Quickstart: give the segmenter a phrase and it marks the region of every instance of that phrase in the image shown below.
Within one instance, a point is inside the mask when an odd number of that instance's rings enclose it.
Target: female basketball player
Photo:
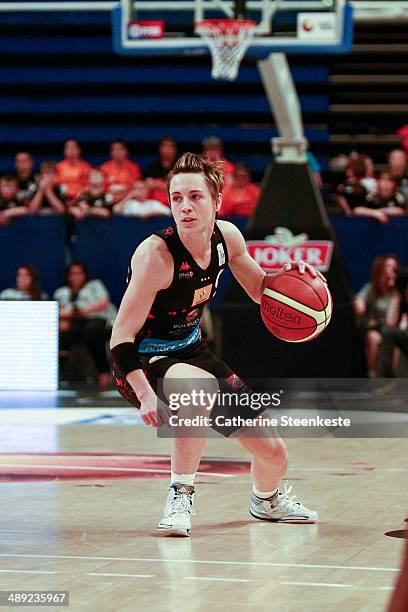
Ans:
[[[177,162],[168,176],[168,192],[175,225],[151,236],[139,245],[132,258],[130,279],[113,330],[111,342],[115,376],[119,392],[134,405],[140,408],[141,417],[146,424],[156,427],[164,422],[166,415],[158,409],[157,380],[163,378],[163,392],[167,398],[173,393],[191,393],[200,379],[214,388],[218,379],[227,379],[234,388],[243,384],[228,366],[214,356],[201,340],[200,319],[204,307],[214,296],[220,276],[227,265],[243,288],[256,303],[260,303],[266,275],[248,253],[243,236],[233,224],[215,219],[220,206],[224,178],[219,164],[187,152]],[[287,455],[285,445],[279,437],[247,437],[238,434],[237,439],[252,456],[253,491],[250,503],[250,514],[259,520],[314,523],[318,514],[288,495],[290,490],[278,491],[278,485],[287,468]],[[194,480],[206,439],[175,437],[171,441],[171,484],[159,529],[169,535],[190,535],[194,490]],[[300,272],[315,276],[319,273],[303,262],[298,264],[286,264],[284,271],[296,265]]]

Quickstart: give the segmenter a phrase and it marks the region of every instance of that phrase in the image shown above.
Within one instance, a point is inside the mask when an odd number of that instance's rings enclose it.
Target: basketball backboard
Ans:
[[[271,52],[297,53],[345,53],[351,49],[352,41],[352,7],[344,0],[247,0],[245,4],[242,0],[238,4],[244,7],[244,17],[256,21],[255,33],[247,52],[258,59],[266,58]],[[237,2],[229,0],[121,0],[120,4],[113,12],[113,42],[115,51],[121,54],[133,55],[199,55],[208,53],[208,47],[195,31],[195,24],[204,19],[231,19],[237,15]]]

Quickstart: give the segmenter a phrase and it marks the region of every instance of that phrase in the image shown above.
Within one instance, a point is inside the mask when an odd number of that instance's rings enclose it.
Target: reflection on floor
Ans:
[[[316,437],[294,437],[287,440],[290,458],[288,479],[299,499],[320,513],[319,525],[283,525],[255,521],[247,513],[251,485],[249,457],[235,440],[209,439],[197,478],[196,515],[191,539],[162,538],[156,531],[166,493],[170,468],[169,443],[143,424],[135,411],[127,406],[115,392],[97,395],[87,390],[70,389],[55,394],[24,394],[0,393],[0,484],[2,496],[0,570],[2,590],[70,590],[70,611],[176,611],[180,606],[188,612],[237,610],[243,612],[261,606],[273,610],[312,612],[356,611],[383,612],[398,573],[404,522],[406,517],[407,439],[394,437],[360,438],[342,437],[325,429]],[[397,424],[406,415],[393,413]]]

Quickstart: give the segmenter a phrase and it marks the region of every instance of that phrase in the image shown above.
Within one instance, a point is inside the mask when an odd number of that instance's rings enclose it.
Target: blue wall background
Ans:
[[[75,225],[74,234],[76,238],[69,247],[74,257],[83,259],[89,267],[92,276],[102,279],[108,288],[115,303],[119,304],[124,291],[127,269],[136,246],[150,234],[169,224],[168,218],[158,218],[147,221],[124,217],[115,217],[109,220],[89,219]],[[30,263],[39,267],[44,289],[50,296],[55,289],[63,284],[65,264],[68,250],[65,244],[65,219],[61,217],[40,218],[28,217],[15,220],[7,227],[0,229],[0,290],[14,285],[16,268],[23,263]],[[357,292],[368,279],[373,258],[380,253],[396,253],[403,265],[408,265],[408,218],[391,218],[389,226],[383,226],[372,220],[339,216],[331,216],[332,221],[344,259],[351,286]],[[231,275],[224,274],[214,305],[215,309],[220,306]],[[245,229],[246,219],[231,219],[241,230]]]
[[[0,81],[3,86],[0,101],[0,172],[12,171],[14,154],[19,150],[32,151],[38,165],[45,159],[61,159],[63,141],[69,138],[78,139],[82,144],[84,157],[97,166],[109,157],[109,143],[116,139],[124,139],[130,146],[132,157],[145,167],[156,154],[157,144],[162,136],[172,134],[178,142],[180,151],[201,151],[201,142],[206,136],[217,135],[224,140],[227,157],[233,161],[245,161],[258,181],[271,157],[270,139],[277,134],[256,66],[250,59],[243,62],[237,82],[227,84],[210,80],[210,57],[168,57],[158,58],[117,56],[113,51],[110,12],[71,13],[67,12],[20,13],[1,13],[0,26]],[[329,94],[329,57],[298,57],[291,59],[291,69],[300,97],[307,137],[323,169],[327,169]]]

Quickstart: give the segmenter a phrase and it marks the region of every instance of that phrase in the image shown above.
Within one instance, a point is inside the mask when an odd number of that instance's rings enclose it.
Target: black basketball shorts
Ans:
[[[239,387],[240,379],[234,373],[232,369],[214,355],[206,346],[204,342],[198,342],[192,347],[187,348],[165,356],[157,355],[141,355],[143,370],[147,378],[155,393],[159,392],[157,381],[164,378],[167,371],[173,364],[184,363],[195,366],[213,375],[218,379],[225,379],[231,381],[231,386]],[[140,408],[140,402],[130,384],[119,373],[115,363],[113,361],[112,366],[112,371],[116,386],[119,392],[126,401],[136,408]]]
[[[232,394],[238,398],[251,395],[252,391],[242,379],[234,373],[232,369],[214,355],[202,341],[193,346],[163,357],[159,355],[141,356],[144,372],[151,386],[160,399],[167,404],[168,400],[163,396],[162,387],[159,381],[163,379],[169,368],[174,364],[183,363],[195,366],[213,375],[218,380],[221,393]],[[254,410],[245,402],[244,408],[238,399],[236,405],[216,403],[211,413],[212,417],[221,416],[228,418],[238,415],[245,419],[254,419],[264,411],[264,407]],[[113,374],[118,391],[133,407],[140,408],[140,402],[131,386],[118,372],[117,368],[113,362]],[[212,428],[227,438],[242,427],[234,424],[226,426],[212,426]]]

